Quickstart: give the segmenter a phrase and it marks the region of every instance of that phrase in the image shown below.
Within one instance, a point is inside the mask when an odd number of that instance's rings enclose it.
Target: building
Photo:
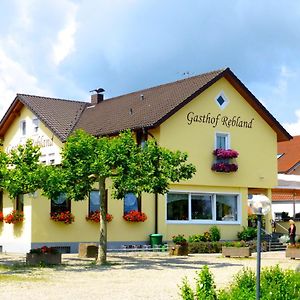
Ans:
[[[291,218],[300,219],[300,147],[300,136],[294,136],[292,140],[280,142],[278,144],[277,158],[278,156],[278,185],[273,189],[272,194],[272,204],[273,218],[278,221],[285,219],[286,221]]]
[[[249,195],[262,193],[271,198],[271,189],[277,185],[277,142],[287,141],[292,138],[286,131],[235,75],[228,68],[211,72],[105,100],[102,93],[93,95],[90,103],[18,94],[1,121],[0,130],[4,151],[8,151],[30,138],[41,147],[42,154],[41,163],[58,164],[60,160],[59,152],[67,138],[75,129],[81,128],[96,136],[117,134],[120,130],[130,128],[136,135],[138,141],[154,137],[159,145],[175,150],[187,151],[190,160],[197,168],[195,176],[189,181],[171,184],[169,193],[162,195],[143,194],[139,203],[134,195],[130,195],[123,201],[114,200],[108,190],[108,212],[113,215],[113,220],[108,225],[108,248],[119,248],[124,245],[149,243],[149,234],[158,232],[163,235],[163,241],[170,241],[175,234],[190,235],[204,233],[214,224],[220,228],[222,240],[235,239],[238,232],[247,224],[247,202]],[[77,252],[79,242],[92,242],[98,240],[98,225],[86,220],[87,213],[99,206],[97,191],[91,193],[89,201],[66,203],[65,199],[47,199],[38,192],[33,195],[22,195],[13,201],[9,198],[4,190],[2,196],[2,209],[5,216],[14,208],[24,209],[25,221],[15,225],[3,223],[0,232],[0,241],[3,251],[27,251],[31,248],[44,245],[60,247],[66,251]],[[71,209],[76,221],[68,225],[55,222],[49,218],[49,213],[56,210],[57,206]],[[149,217],[145,222],[137,223],[126,222],[122,217],[127,208],[141,209]]]

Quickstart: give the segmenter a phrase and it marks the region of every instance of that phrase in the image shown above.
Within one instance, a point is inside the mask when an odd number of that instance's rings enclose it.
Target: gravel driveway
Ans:
[[[0,279],[1,300],[12,299],[24,300],[37,299],[50,300],[59,299],[87,299],[92,300],[120,299],[124,300],[131,299],[180,299],[178,286],[181,282],[185,275],[192,284],[197,272],[204,265],[208,265],[215,277],[215,281],[218,288],[223,287],[232,280],[233,275],[245,267],[256,269],[256,257],[255,253],[249,258],[224,258],[219,254],[194,254],[187,257],[171,257],[166,255],[150,254],[139,254],[130,253],[126,254],[108,254],[109,265],[96,267],[92,259],[80,259],[75,254],[63,254],[63,265],[55,268],[18,268],[12,272],[0,268],[0,274],[14,274],[14,279]],[[285,258],[285,252],[267,252],[262,254],[262,267],[278,265],[286,269],[296,269],[299,261]],[[0,264],[9,264],[25,261],[25,255],[21,255],[0,253]]]

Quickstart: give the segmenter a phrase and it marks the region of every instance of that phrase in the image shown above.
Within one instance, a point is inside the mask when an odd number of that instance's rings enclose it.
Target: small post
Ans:
[[[257,214],[257,265],[256,284],[256,300],[259,300],[260,298],[260,278],[261,260],[261,224],[262,216],[261,214]]]

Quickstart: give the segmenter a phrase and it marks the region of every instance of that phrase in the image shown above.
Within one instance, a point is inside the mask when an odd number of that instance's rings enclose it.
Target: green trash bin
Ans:
[[[162,241],[163,235],[161,234],[150,234],[150,240],[151,248],[154,248],[155,245],[162,245]]]

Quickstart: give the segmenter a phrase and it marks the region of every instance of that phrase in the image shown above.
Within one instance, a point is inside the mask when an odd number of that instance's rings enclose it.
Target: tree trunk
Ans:
[[[101,216],[100,221],[100,226],[99,247],[97,260],[97,264],[105,264],[107,260],[106,255],[107,257],[107,223],[106,219],[107,209],[106,205],[107,201],[106,202],[105,181],[105,177],[100,177],[99,179],[99,183],[100,203],[100,212]]]

